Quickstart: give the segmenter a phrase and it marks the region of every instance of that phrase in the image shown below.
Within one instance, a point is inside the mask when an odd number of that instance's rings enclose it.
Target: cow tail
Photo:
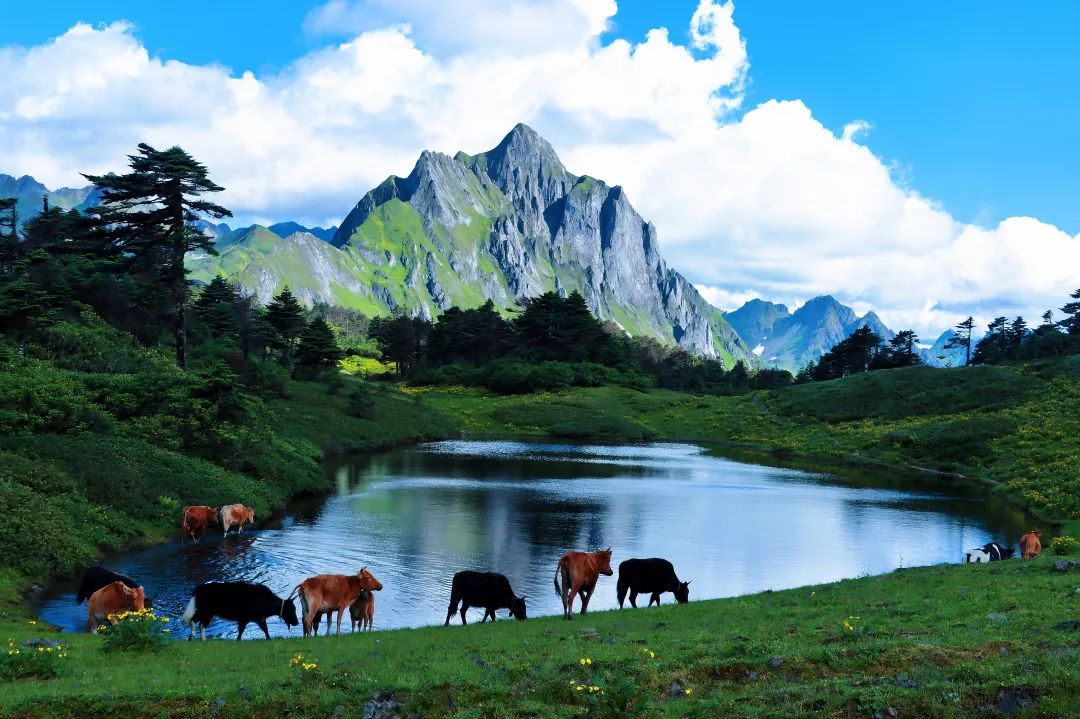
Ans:
[[[554,580],[554,587],[557,595],[562,600],[563,593],[562,588],[560,585],[560,577],[562,570],[561,562],[557,565]]]
[[[185,610],[180,619],[182,626],[186,627],[190,627],[196,611],[196,600],[194,594],[190,599]]]

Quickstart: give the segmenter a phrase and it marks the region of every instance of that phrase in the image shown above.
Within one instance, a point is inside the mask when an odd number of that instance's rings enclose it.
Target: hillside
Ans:
[[[717,310],[707,303],[683,276],[668,266],[660,254],[656,229],[635,211],[621,187],[568,172],[549,143],[525,125],[518,125],[493,150],[475,155],[423,152],[408,177],[391,177],[365,195],[337,229],[330,248],[315,248],[299,232],[272,244],[262,235],[230,242],[217,257],[191,257],[190,267],[197,280],[220,274],[236,278],[265,300],[286,285],[301,289],[301,297],[360,309],[369,314],[385,314],[400,306],[430,318],[453,305],[473,307],[490,298],[502,309],[549,290],[582,292],[594,314],[632,333],[683,346],[699,354],[757,365],[757,359]]]
[[[16,207],[20,226],[41,211],[43,204],[43,199],[47,199],[49,206],[66,210],[75,209],[82,211],[97,204],[98,193],[92,185],[79,188],[62,188],[55,190],[50,190],[30,176],[15,177],[0,173],[0,198],[15,197],[17,201]]]

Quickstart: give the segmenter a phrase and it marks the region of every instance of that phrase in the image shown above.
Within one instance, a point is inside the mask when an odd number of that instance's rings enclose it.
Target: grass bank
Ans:
[[[442,717],[803,717],[963,717],[984,716],[1063,717],[1080,712],[1080,647],[1076,630],[1060,624],[1080,618],[1080,571],[1054,572],[1050,556],[1033,561],[910,569],[826,585],[662,608],[600,612],[569,622],[553,617],[451,629],[438,627],[306,640],[173,642],[158,654],[104,654],[97,636],[63,635],[70,644],[58,678],[5,684],[0,695],[0,715],[20,717],[101,716],[362,716],[369,700],[392,695],[403,716]],[[35,626],[7,627],[12,640],[43,635]],[[288,666],[298,652],[316,669]]]
[[[769,453],[923,468],[964,475],[956,480],[984,486],[1043,521],[1080,535],[1080,356],[1061,361],[1023,366],[944,369],[917,367],[869,373],[841,379],[734,397],[719,397],[658,390],[643,392],[617,387],[577,388],[555,393],[501,396],[466,388],[414,388],[407,391],[422,395],[430,406],[458,419],[468,431],[487,435],[510,434],[618,440],[657,439],[719,443]]]

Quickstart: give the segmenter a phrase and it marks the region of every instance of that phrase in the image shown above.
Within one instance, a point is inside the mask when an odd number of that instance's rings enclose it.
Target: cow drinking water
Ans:
[[[580,613],[584,615],[600,575],[610,576],[614,573],[610,565],[612,551],[610,547],[608,549],[591,552],[571,551],[563,555],[558,563],[554,579],[555,590],[562,602],[565,618],[569,620],[572,616],[573,603],[575,595],[579,594],[581,598],[581,608]]]
[[[247,624],[253,622],[263,631],[266,638],[270,638],[266,621],[270,616],[279,616],[289,628],[299,624],[294,603],[291,599],[282,599],[264,585],[245,582],[207,582],[196,587],[181,618],[182,625],[191,629],[188,639],[193,639],[196,624],[200,625],[201,638],[205,640],[205,628],[216,616],[238,623],[237,641],[241,639]]]
[[[489,616],[494,623],[496,609],[508,609],[513,617],[519,620],[525,620],[527,616],[525,598],[517,596],[513,591],[509,581],[504,575],[493,572],[461,571],[453,576],[450,602],[444,626],[448,625],[453,614],[458,611],[459,602],[462,625],[467,624],[466,617],[467,610],[473,606],[485,608],[482,624]]]
[[[651,606],[654,602],[659,606],[661,593],[672,592],[677,602],[681,604],[689,601],[688,582],[681,582],[677,577],[671,562],[661,558],[635,559],[624,560],[619,566],[619,575],[617,585],[618,606],[622,609],[628,590],[631,606],[636,608],[636,595],[647,593],[651,595],[647,606]]]
[[[76,597],[77,604],[81,604],[102,588],[117,581],[121,582],[133,590],[139,587],[138,583],[134,580],[127,576],[98,565],[87,567],[84,571]],[[146,599],[146,606],[150,606],[149,601]]]

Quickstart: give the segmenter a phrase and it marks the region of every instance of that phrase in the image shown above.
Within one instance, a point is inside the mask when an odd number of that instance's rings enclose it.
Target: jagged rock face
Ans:
[[[681,345],[701,355],[757,362],[747,345],[681,275],[667,267],[659,252],[656,229],[636,212],[622,188],[568,172],[549,143],[525,125],[518,125],[492,150],[476,155],[424,152],[407,178],[391,177],[362,198],[335,234],[332,244],[356,256],[376,261],[373,248],[387,244],[403,247],[397,255],[416,294],[401,303],[429,315],[450,306],[490,298],[502,305],[551,290],[567,293],[580,290],[596,315],[621,325],[626,331]]]

